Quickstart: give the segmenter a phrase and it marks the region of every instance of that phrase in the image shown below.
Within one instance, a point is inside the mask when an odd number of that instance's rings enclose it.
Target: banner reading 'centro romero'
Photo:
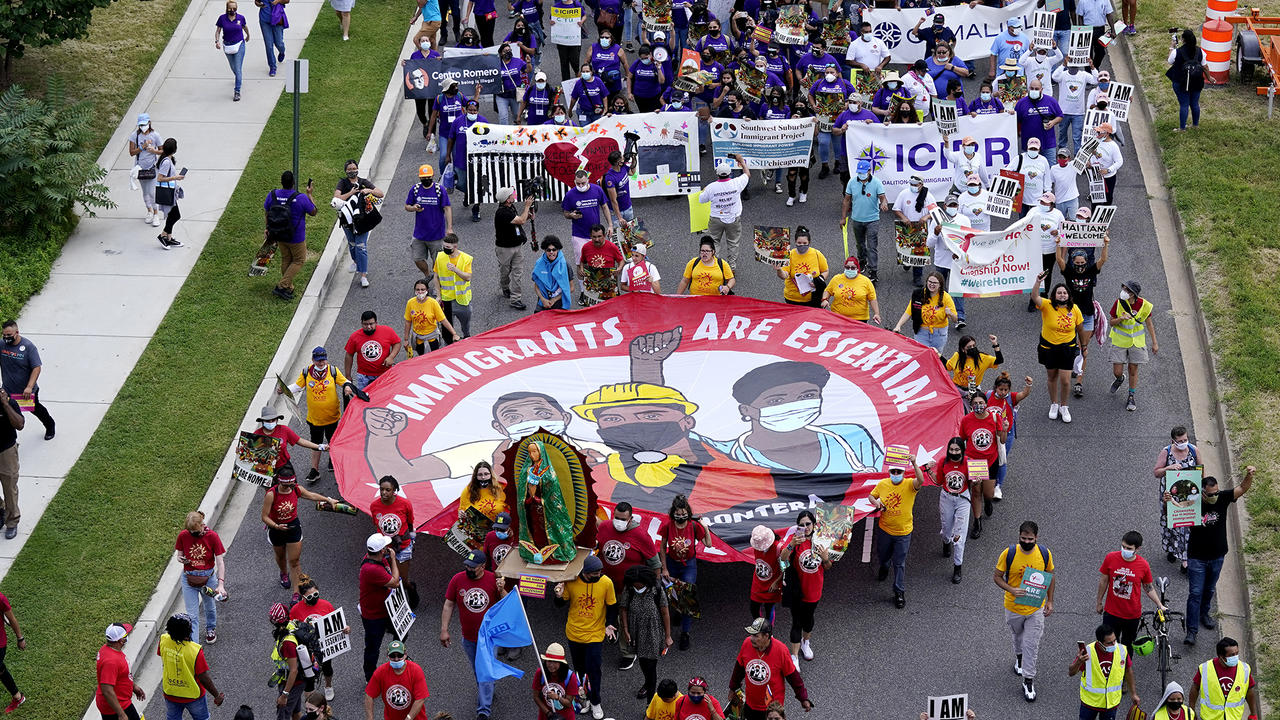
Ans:
[[[822,501],[854,505],[859,516],[870,513],[869,492],[879,478],[887,444],[907,445],[919,456],[939,457],[963,415],[961,399],[934,351],[895,333],[820,310],[740,298],[678,298],[636,293],[581,310],[540,313],[399,364],[369,386],[370,402],[352,401],[331,443],[342,495],[363,509],[376,497],[376,478],[393,474],[413,506],[419,526],[428,525],[457,499],[478,461],[496,462],[512,442],[543,428],[572,441],[588,459],[591,479],[602,504],[627,501],[650,518],[666,514],[675,495],[683,494],[729,547],[746,549],[752,527],[759,524],[781,529],[794,524],[797,511]],[[743,556],[729,548],[710,559],[735,561]]]
[[[1016,16],[1022,18],[1022,34],[1028,48],[1031,42],[1030,29],[1038,0],[1018,0],[1004,7],[970,6],[964,3],[945,8],[946,24],[957,36],[955,54],[963,60],[985,59],[989,56],[993,40],[1004,31],[1007,20]],[[925,56],[925,44],[908,33],[922,17],[927,24],[932,22],[931,11],[920,9],[871,9],[863,11],[863,20],[872,24],[874,33],[891,51],[891,63],[909,65]]]
[[[913,175],[919,175],[940,201],[953,183],[955,168],[943,151],[942,137],[935,123],[905,124],[862,123],[848,123],[845,134],[847,154],[854,166],[859,159],[872,160],[874,174],[883,183],[890,204]],[[958,131],[949,137],[951,149],[959,158],[963,138],[970,135],[978,141],[980,157],[985,165],[988,178],[995,175],[1018,155],[1014,145],[1017,134],[1016,116],[1000,113],[972,118],[962,114],[958,119]]]

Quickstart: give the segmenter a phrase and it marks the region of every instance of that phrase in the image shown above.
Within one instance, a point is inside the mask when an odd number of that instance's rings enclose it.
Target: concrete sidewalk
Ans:
[[[21,523],[15,540],[0,540],[0,579],[5,575],[66,476],[83,451],[165,315],[213,231],[285,86],[282,75],[270,79],[253,4],[243,3],[251,38],[244,62],[241,102],[232,102],[233,76],[223,53],[212,45],[214,21],[224,10],[224,0],[193,0],[160,58],[97,162],[109,171],[106,182],[118,207],[82,220],[55,263],[48,284],[27,305],[19,319],[19,331],[39,348],[44,365],[40,379],[41,398],[57,422],[57,438],[46,443],[42,425],[32,417],[19,438]],[[173,137],[178,141],[177,164],[189,168],[179,222],[172,234],[185,245],[166,252],[155,237],[161,230],[144,224],[140,192],[128,189],[132,162],[127,145],[139,112],[150,112],[154,129],[162,138]],[[294,0],[287,5],[290,27],[285,31],[286,63],[296,56],[324,4],[323,0]]]

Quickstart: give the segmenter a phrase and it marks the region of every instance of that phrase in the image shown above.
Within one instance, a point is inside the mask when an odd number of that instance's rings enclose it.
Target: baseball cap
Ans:
[[[1040,196],[1039,201],[1042,203],[1052,203],[1056,202],[1056,197],[1054,193],[1050,192],[1045,192]]]
[[[260,422],[268,422],[281,419],[285,416],[268,405],[262,407],[260,415],[256,420]]]
[[[1139,296],[1141,295],[1142,287],[1138,281],[1134,280],[1128,280],[1123,283],[1123,286],[1127,288],[1135,295]]]
[[[487,561],[487,556],[483,550],[475,549],[477,550],[471,550],[464,559],[464,565],[469,568],[473,568],[483,566]]]
[[[381,533],[374,533],[367,538],[366,547],[369,552],[379,552],[386,548],[391,542],[391,538]]]
[[[772,625],[767,619],[760,617],[762,618],[757,618],[749,625],[744,628],[747,633],[754,635],[766,632],[772,633]]]
[[[535,81],[541,80],[546,82],[547,78],[546,72],[541,71],[536,72],[534,77]]]
[[[429,178],[434,176],[434,168],[429,164],[424,164],[420,166],[418,173],[420,178],[421,177]]]
[[[970,175],[966,182],[966,186],[982,186],[981,179],[974,175]]]
[[[1096,130],[1103,131],[1109,134],[1114,132],[1114,129],[1111,123],[1104,122],[1096,126]]]
[[[959,206],[959,198],[958,194],[954,192],[949,192],[944,201],[944,205],[949,206]]]
[[[945,18],[943,14],[939,13],[934,15],[933,24],[938,25],[945,23]]]
[[[140,113],[137,117],[137,125],[142,126],[149,124],[151,121],[150,114],[143,112],[145,113]]]
[[[452,78],[447,78],[442,81],[442,90],[448,90],[458,85],[457,79]]]
[[[1065,147],[1059,147],[1057,151],[1058,156],[1070,157],[1071,154],[1069,149]]]
[[[509,512],[501,512],[496,517],[492,525],[492,529],[497,530],[504,530],[509,528],[511,524],[511,517]]]
[[[514,188],[506,187],[507,188],[502,188],[497,191],[496,198],[498,202],[505,202],[514,196],[515,192]]]
[[[865,159],[861,159],[857,162],[856,171],[860,173],[870,172],[872,167],[870,160]]]
[[[1109,71],[1103,70],[1099,72],[1097,77],[1099,81],[1104,80],[1110,80],[1110,75]]]
[[[403,655],[407,654],[405,646],[403,642],[398,640],[393,640],[388,646],[387,654],[390,656],[396,654]]]
[[[1029,148],[1034,147],[1038,149],[1041,147],[1041,142],[1039,138],[1035,137],[1027,138],[1027,147]]]
[[[132,632],[133,626],[128,623],[114,623],[106,627],[105,634],[106,639],[110,642],[117,642],[124,639],[128,634]]]
[[[727,162],[719,164],[716,168],[717,176],[722,177],[728,177],[732,171],[732,166]]]
[[[322,346],[318,346],[313,349],[312,354],[313,360],[327,359],[327,353],[326,349]]]
[[[1007,26],[1013,28],[1021,28],[1022,24],[1021,18],[1014,16],[1007,21]]]
[[[647,246],[642,243],[637,243],[632,247],[632,251],[639,254],[643,256],[647,255]]]

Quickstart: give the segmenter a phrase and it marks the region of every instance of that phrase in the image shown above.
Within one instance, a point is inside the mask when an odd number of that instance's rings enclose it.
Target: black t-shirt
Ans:
[[[1094,290],[1099,272],[1096,264],[1091,263],[1087,265],[1083,271],[1077,271],[1073,263],[1068,262],[1062,273],[1070,295],[1072,302],[1078,306],[1084,316],[1092,316],[1094,312]]]
[[[1202,503],[1202,511],[1203,526],[1190,527],[1190,536],[1188,546],[1188,557],[1204,561],[1214,560],[1224,557],[1228,552],[1227,529],[1227,514],[1231,504],[1236,500],[1233,488],[1224,488],[1220,487],[1221,491],[1215,504]]]
[[[7,414],[0,410],[0,451],[5,451],[14,446],[17,440],[17,430],[12,424]],[[20,415],[21,411],[20,407],[16,401],[11,398],[7,401],[12,410]]]
[[[509,205],[505,204],[500,204],[494,214],[495,238],[496,247],[507,248],[521,247],[526,241],[522,225],[516,225],[511,222],[520,215],[514,203]]]

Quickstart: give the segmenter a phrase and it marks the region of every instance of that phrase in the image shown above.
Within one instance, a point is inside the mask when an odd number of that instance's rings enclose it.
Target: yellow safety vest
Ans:
[[[1149,300],[1143,299],[1143,304],[1135,314],[1135,319],[1130,319],[1125,313],[1125,306],[1129,304],[1120,300],[1118,311],[1120,316],[1111,326],[1109,338],[1114,347],[1134,347],[1145,348],[1146,342],[1145,321],[1152,312],[1153,306]]]
[[[468,306],[472,297],[471,281],[462,279],[447,268],[450,263],[469,272],[473,257],[458,250],[454,256],[449,256],[442,252],[437,255],[435,270],[440,287],[441,295],[441,300],[454,302],[459,305]]]
[[[1213,661],[1209,660],[1199,666],[1200,682],[1200,694],[1198,712],[1202,720],[1240,720],[1244,715],[1247,705],[1246,698],[1250,674],[1250,666],[1242,661],[1238,664],[1234,682],[1229,692],[1224,697]]]
[[[193,699],[199,698],[203,691],[195,677],[194,670],[197,657],[201,649],[201,645],[193,641],[181,643],[173,641],[167,633],[160,636],[159,649],[163,667],[162,688],[163,693],[171,697]]]
[[[1080,687],[1080,699],[1083,704],[1093,708],[1108,709],[1118,706],[1121,700],[1122,686],[1127,650],[1123,644],[1117,643],[1109,673],[1104,675],[1098,653],[1098,642],[1087,645],[1089,660],[1081,674]]]
[[[1150,716],[1151,720],[1168,720],[1169,716],[1167,708],[1162,705]],[[1193,709],[1184,703],[1183,708],[1185,720],[1196,720],[1196,715]]]

